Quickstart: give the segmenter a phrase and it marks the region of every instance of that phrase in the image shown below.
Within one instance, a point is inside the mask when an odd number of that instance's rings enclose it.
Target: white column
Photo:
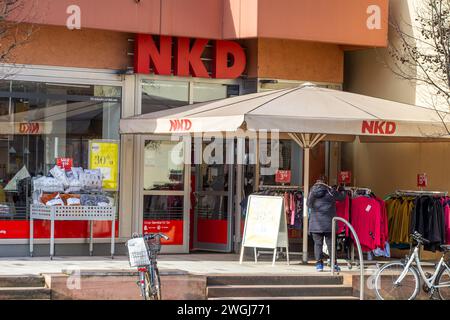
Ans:
[[[303,250],[302,259],[303,263],[308,263],[308,211],[307,200],[309,192],[309,162],[310,148],[305,146],[304,151],[304,172],[303,183],[304,191],[303,189],[304,194],[303,199]]]

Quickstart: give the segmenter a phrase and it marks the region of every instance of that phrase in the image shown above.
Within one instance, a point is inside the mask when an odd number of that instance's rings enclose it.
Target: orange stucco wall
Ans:
[[[35,29],[30,40],[13,51],[13,55],[9,60],[14,63],[25,64],[108,69],[123,70],[133,65],[133,59],[126,54],[133,51],[132,44],[128,43],[128,38],[133,38],[134,34],[88,29],[70,31],[64,27],[48,26],[40,26]],[[290,40],[268,39],[251,39],[238,41],[246,48],[247,62],[247,75],[251,78],[269,78],[338,83],[343,83],[343,52],[338,45]]]
[[[311,41],[367,46],[379,46],[383,47],[387,45],[388,6],[389,0],[142,0],[138,1],[130,0],[22,0],[28,5],[15,16],[10,16],[11,20],[30,22],[41,24],[65,26],[70,13],[66,12],[70,5],[77,5],[81,12],[81,28],[90,28],[126,32],[221,39],[272,38]],[[375,4],[380,11],[381,29],[368,29],[367,22],[372,17],[369,8]]]
[[[86,29],[70,31],[66,28],[62,27],[46,26],[40,26],[35,29],[30,40],[13,51],[9,60],[19,64],[29,64],[74,67],[112,69],[118,70],[127,68],[127,66],[132,66],[132,60],[127,55],[129,45],[128,39],[134,36],[129,34],[110,31],[106,31]]]
[[[273,78],[291,80],[299,80],[338,83],[343,83],[344,53],[338,45],[290,40],[266,39],[258,39],[257,66],[257,74],[250,73],[255,69],[249,69],[249,76],[264,78]]]

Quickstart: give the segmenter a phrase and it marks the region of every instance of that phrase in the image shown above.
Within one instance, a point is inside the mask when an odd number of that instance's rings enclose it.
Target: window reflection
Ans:
[[[145,142],[144,153],[144,190],[183,190],[184,174],[184,142],[168,141],[163,141],[149,140]]]

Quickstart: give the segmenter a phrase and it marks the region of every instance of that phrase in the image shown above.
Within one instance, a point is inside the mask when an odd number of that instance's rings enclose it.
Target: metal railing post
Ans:
[[[332,220],[332,237],[331,260],[331,275],[334,276],[335,257],[336,253],[336,227],[337,221],[340,221],[347,225],[354,237],[355,242],[357,246],[360,263],[360,300],[364,300],[364,287],[365,289],[364,282],[364,264],[362,250],[359,239],[352,225],[346,220],[342,218],[338,217],[334,217]]]

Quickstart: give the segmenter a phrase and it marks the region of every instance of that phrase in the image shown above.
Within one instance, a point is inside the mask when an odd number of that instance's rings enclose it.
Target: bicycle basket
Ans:
[[[151,240],[147,242],[148,251],[150,258],[150,259],[155,258],[156,258],[156,256],[161,250],[161,243],[158,241],[154,239]]]
[[[135,238],[127,241],[128,252],[129,262],[131,267],[135,267],[144,266],[150,265],[150,257],[149,257],[147,244],[143,238]]]

